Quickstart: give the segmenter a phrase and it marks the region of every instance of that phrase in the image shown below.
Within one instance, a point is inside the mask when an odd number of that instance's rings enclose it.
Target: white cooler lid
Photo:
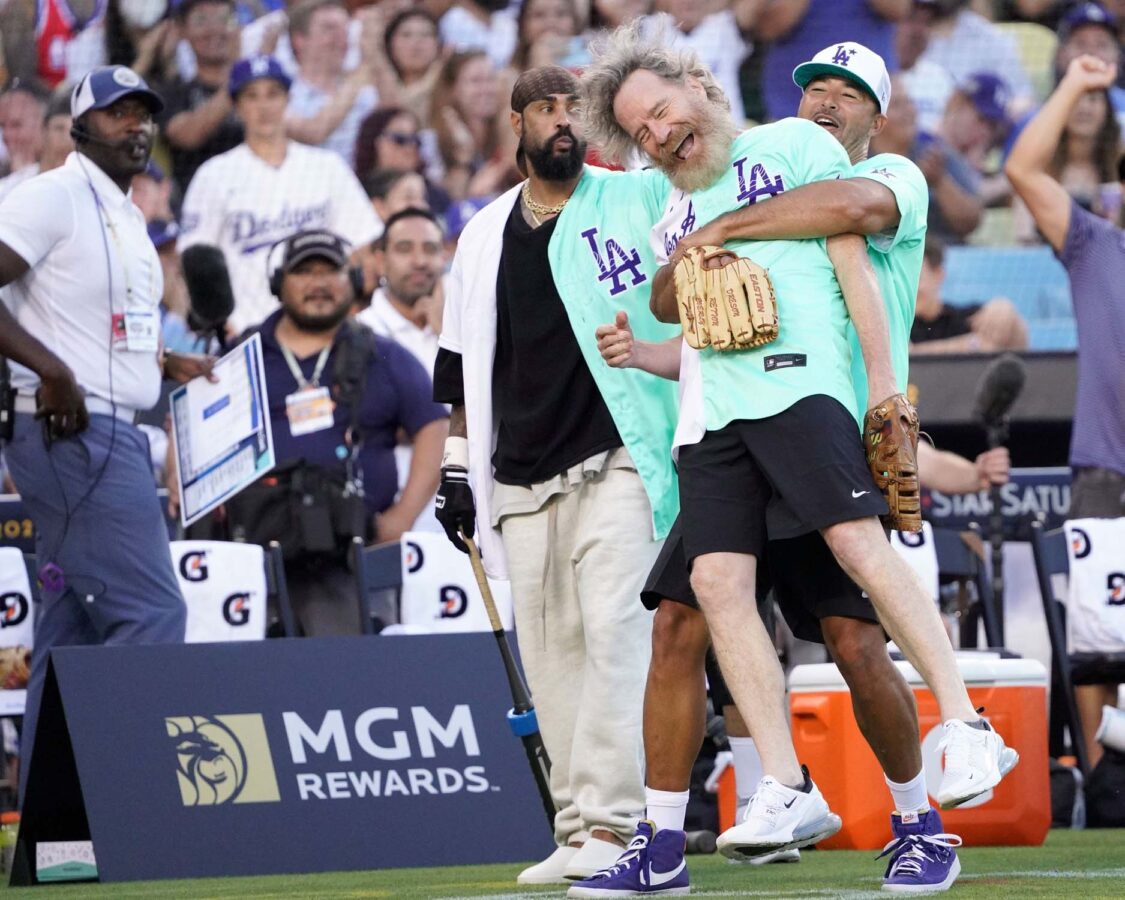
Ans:
[[[968,686],[1000,686],[1004,687],[1047,686],[1047,670],[1038,660],[1024,658],[1001,659],[997,653],[958,651],[956,655],[960,671]],[[789,675],[790,692],[847,691],[847,686],[835,663],[796,666]],[[910,685],[920,687],[924,686],[924,681],[912,665],[904,661],[895,661],[896,666]]]

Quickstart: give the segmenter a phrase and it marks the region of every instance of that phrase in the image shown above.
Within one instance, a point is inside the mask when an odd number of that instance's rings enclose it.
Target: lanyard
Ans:
[[[291,350],[279,342],[280,349],[287,364],[300,390],[320,387],[319,383],[331,349],[331,345],[324,347],[318,356],[312,376],[311,382],[305,379],[297,361]]]

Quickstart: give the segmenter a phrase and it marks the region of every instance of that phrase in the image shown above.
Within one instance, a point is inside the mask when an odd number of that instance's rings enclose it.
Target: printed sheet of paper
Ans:
[[[181,520],[185,528],[273,468],[275,460],[263,371],[260,336],[256,334],[220,359],[213,371],[218,380],[214,384],[201,376],[174,390],[171,396],[173,427],[181,501]]]

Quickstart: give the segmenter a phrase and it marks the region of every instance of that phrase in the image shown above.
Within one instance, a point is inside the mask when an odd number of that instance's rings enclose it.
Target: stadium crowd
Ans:
[[[825,47],[844,40],[861,43],[886,60],[892,90],[885,128],[871,140],[870,154],[896,153],[917,163],[929,193],[928,229],[910,351],[919,354],[1037,350],[1024,310],[1009,297],[983,295],[971,306],[945,304],[942,289],[948,250],[963,246],[1043,246],[1065,256],[1057,221],[1045,228],[1040,202],[1026,182],[1019,141],[1079,56],[1118,66],[1116,83],[1079,92],[1045,169],[1079,209],[1124,228],[1122,130],[1125,121],[1124,0],[374,0],[0,0],[0,218],[14,188],[66,164],[74,145],[71,93],[88,74],[107,64],[129,66],[163,102],[151,105],[157,136],[145,169],[131,176],[132,195],[164,276],[159,328],[164,349],[188,355],[213,349],[212,337],[191,310],[181,256],[192,247],[218,247],[230,276],[234,307],[217,326],[220,340],[260,332],[276,430],[280,465],[304,458],[330,468],[360,430],[356,453],[366,489],[354,534],[374,543],[397,540],[406,530],[439,528],[432,511],[442,442],[450,432],[449,408],[434,400],[432,383],[450,268],[460,235],[475,214],[526,177],[512,124],[513,89],[528,70],[555,65],[578,73],[591,62],[590,43],[605,31],[639,19],[641,35],[695,51],[731,103],[735,121],[757,125],[792,116],[803,96],[791,73]],[[343,558],[309,564],[296,549],[286,561],[305,634],[357,632],[355,614],[340,615],[350,583]],[[297,416],[324,416],[313,395],[351,365],[364,385],[346,417],[321,428],[290,429]],[[291,536],[254,533],[265,502],[248,496],[196,533],[260,541]],[[293,284],[344,274],[341,288],[324,289],[341,316],[313,317]],[[159,419],[147,428],[157,479],[175,491],[174,458]],[[965,491],[994,480],[995,456],[973,463]],[[310,405],[295,413],[293,398],[307,390]],[[347,535],[333,508],[329,532]],[[89,109],[102,110],[95,86]],[[176,377],[208,371],[177,369]]]

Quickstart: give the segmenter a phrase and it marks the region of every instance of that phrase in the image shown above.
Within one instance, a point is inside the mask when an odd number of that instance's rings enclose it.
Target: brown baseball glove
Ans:
[[[917,461],[917,446],[919,434],[919,420],[916,410],[903,393],[888,398],[866,413],[864,421],[864,442],[867,461],[875,483],[885,497],[889,510],[885,523],[895,530],[917,532],[922,529]]]
[[[688,345],[698,350],[708,346],[720,351],[755,348],[776,340],[778,333],[778,320],[775,294],[766,270],[746,257],[724,265],[710,268],[705,264],[714,257],[730,253],[718,246],[688,247],[673,272],[681,323]]]

